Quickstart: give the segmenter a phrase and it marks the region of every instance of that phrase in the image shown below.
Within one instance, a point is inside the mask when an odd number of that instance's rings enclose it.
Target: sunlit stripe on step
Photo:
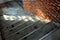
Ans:
[[[55,32],[59,29],[60,29],[60,27],[58,27],[56,28],[50,32],[45,35],[38,40],[42,40],[50,35]]]

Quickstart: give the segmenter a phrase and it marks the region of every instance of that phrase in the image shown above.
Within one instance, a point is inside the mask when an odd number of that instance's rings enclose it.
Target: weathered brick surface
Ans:
[[[28,11],[33,12],[31,13],[37,14],[37,15],[46,19],[52,20],[56,22],[60,22],[60,0],[32,0],[34,1],[30,0],[23,0],[23,5],[25,10]]]

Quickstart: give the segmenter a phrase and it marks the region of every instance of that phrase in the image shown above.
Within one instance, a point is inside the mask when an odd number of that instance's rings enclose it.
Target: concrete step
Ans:
[[[57,28],[54,30],[50,32],[44,36],[40,39],[39,38],[39,40],[43,39],[41,40],[60,40],[60,27],[58,28]]]
[[[51,31],[55,29],[57,26],[51,22],[52,23],[48,23],[48,24],[41,27],[42,28],[36,29],[38,30],[34,32],[33,30],[33,33],[29,34],[31,35],[28,34],[20,39],[19,40],[29,40],[27,39],[31,40],[39,40],[39,38],[40,38]],[[26,39],[25,39],[25,38],[26,38]]]
[[[7,34],[4,35],[6,36],[10,35],[20,30],[29,25],[33,23],[32,21],[27,21],[27,22],[19,24],[20,25],[14,25],[16,26],[6,31],[3,32]]]

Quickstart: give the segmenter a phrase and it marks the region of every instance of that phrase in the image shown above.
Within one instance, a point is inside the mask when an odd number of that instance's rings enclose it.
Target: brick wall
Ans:
[[[59,22],[60,24],[60,0],[32,0],[34,1],[30,0],[23,0],[23,6],[25,10],[33,13],[39,16],[39,17],[43,17],[43,18],[57,22]]]

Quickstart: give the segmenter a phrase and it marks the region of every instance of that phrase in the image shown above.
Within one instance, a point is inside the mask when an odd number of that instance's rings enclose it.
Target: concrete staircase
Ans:
[[[1,23],[2,26],[1,27],[2,29],[1,28],[2,38],[3,40],[59,40],[60,36],[59,33],[60,33],[59,29],[60,30],[60,27],[59,27],[60,25],[55,24],[54,22],[48,22],[48,20],[47,20],[37,17],[36,15],[30,13],[28,13],[23,10],[23,8],[21,6],[18,6],[18,4],[16,2],[13,2],[11,4],[7,4],[9,6],[8,8],[5,7],[5,8],[2,8],[3,12],[7,14],[2,16]],[[16,17],[16,19],[10,18],[11,16],[15,16]],[[17,5],[17,6],[14,7],[14,5]],[[18,18],[17,16],[21,16]],[[3,17],[7,17],[7,19]],[[13,5],[13,6],[10,6],[10,5]],[[18,12],[15,11],[18,10]],[[12,13],[15,13],[15,14],[12,14]],[[15,10],[14,12],[13,10]],[[11,19],[13,19],[12,21]],[[13,5],[13,4],[15,4]],[[13,7],[11,8],[11,7]],[[6,11],[8,11],[6,12]],[[19,19],[20,18],[20,20]],[[11,10],[12,10],[12,11]],[[8,17],[7,17],[8,16]],[[8,20],[7,20],[8,19]],[[55,37],[56,36],[56,37]],[[55,38],[55,39],[54,39]]]

